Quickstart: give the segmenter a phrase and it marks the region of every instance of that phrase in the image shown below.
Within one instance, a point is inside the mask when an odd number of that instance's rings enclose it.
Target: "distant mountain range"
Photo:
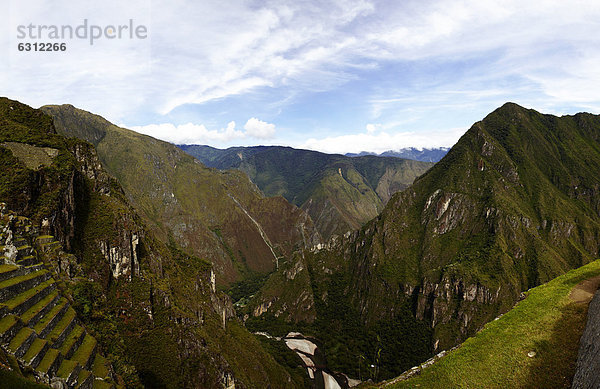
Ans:
[[[426,162],[437,162],[445,156],[449,149],[445,147],[439,148],[426,148],[420,149],[418,148],[411,147],[405,148],[396,151],[390,150],[379,154],[371,152],[364,151],[360,153],[347,153],[346,156],[353,157],[359,157],[369,155],[374,155],[384,157],[393,157],[409,159]]]
[[[224,150],[202,145],[180,145],[179,147],[208,166],[220,169],[239,169],[247,174],[266,196],[281,196],[307,212],[314,222],[319,233],[327,240],[333,235],[342,235],[348,231],[360,228],[365,222],[376,217],[393,194],[409,186],[415,178],[426,172],[433,163],[390,157],[363,156],[351,158],[346,156],[277,146],[233,147]]]

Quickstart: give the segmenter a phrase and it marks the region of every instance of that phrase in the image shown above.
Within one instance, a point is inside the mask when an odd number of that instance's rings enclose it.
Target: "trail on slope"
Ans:
[[[264,242],[269,248],[275,259],[276,263],[276,267],[278,270],[278,258],[273,249],[271,242],[259,223],[249,214],[234,196],[228,193],[228,195],[256,226]]]
[[[571,291],[569,295],[569,298],[576,303],[589,303],[600,286],[600,276],[596,276],[585,280],[576,285]]]

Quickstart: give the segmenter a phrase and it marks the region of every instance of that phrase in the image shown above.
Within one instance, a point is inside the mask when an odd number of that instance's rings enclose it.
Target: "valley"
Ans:
[[[436,164],[391,157],[333,155],[281,147],[258,147],[221,150],[200,146],[176,146],[114,125],[101,117],[68,105],[46,106],[38,111],[10,99],[0,100],[0,199],[13,219],[28,220],[31,244],[43,237],[52,236],[57,255],[48,256],[42,248],[14,257],[19,248],[4,244],[2,255],[16,267],[40,263],[52,275],[82,328],[90,330],[114,372],[109,385],[132,387],[307,387],[332,388],[389,381],[443,351],[461,345],[415,379],[430,386],[451,384],[436,375],[483,338],[490,345],[502,338],[494,328],[521,317],[538,292],[567,279],[569,285],[594,272],[600,246],[600,117],[590,114],[556,117],[507,103],[474,124]],[[51,380],[17,357],[20,374]],[[89,360],[76,369],[83,382],[92,382],[90,366]],[[580,324],[586,310],[564,306]],[[534,347],[542,356],[553,338]],[[16,353],[5,331],[8,347],[5,359]],[[172,362],[164,365],[158,354],[174,355]],[[539,371],[555,361],[550,353]],[[561,297],[550,303],[563,308]],[[529,297],[515,306],[523,292]],[[70,386],[76,378],[62,377]]]

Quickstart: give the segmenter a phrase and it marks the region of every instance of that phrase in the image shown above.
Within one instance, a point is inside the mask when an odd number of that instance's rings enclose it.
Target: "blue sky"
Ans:
[[[164,1],[69,1],[9,0],[9,11],[1,16],[0,49],[8,53],[0,59],[0,94],[36,106],[68,103],[101,115],[114,123],[175,143],[195,143],[223,147],[238,145],[279,144],[331,152],[382,151],[410,146],[425,147],[451,146],[472,124],[508,100],[546,113],[570,114],[582,111],[600,113],[600,2],[596,1],[381,1],[359,0],[329,1],[205,1],[178,0]],[[80,25],[84,19],[101,27],[128,23],[130,19],[149,30],[146,39],[99,39],[92,45],[85,39],[18,39],[18,25]],[[19,42],[67,42],[65,53],[18,52]]]

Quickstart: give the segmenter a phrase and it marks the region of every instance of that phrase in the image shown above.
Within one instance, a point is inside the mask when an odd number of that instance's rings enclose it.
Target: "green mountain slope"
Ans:
[[[180,145],[179,147],[208,166],[223,169],[235,168],[244,171],[257,186],[268,196],[282,196],[292,203],[306,211],[311,217],[322,236],[327,239],[333,235],[342,235],[348,231],[358,229],[365,223],[379,214],[387,202],[394,193],[407,187],[419,176],[432,166],[431,163],[388,157],[365,156],[359,157],[349,157],[276,146],[236,147],[223,150],[197,145]]]
[[[376,378],[387,378],[415,364],[414,356],[401,354],[402,349],[417,348],[424,342],[432,347],[424,353],[450,348],[473,334],[486,323],[513,306],[521,292],[598,258],[600,239],[600,117],[589,114],[559,117],[543,114],[508,103],[473,125],[445,157],[407,189],[393,196],[381,214],[347,239],[339,239],[298,259],[291,267],[305,269],[291,277],[282,272],[271,277],[246,308],[251,313],[306,320],[295,312],[297,307],[312,306],[314,314],[307,322],[318,324],[322,317],[329,317],[330,331],[316,333],[326,338],[326,352],[330,361],[355,377],[362,365],[358,361],[363,357],[380,369]],[[398,336],[387,342],[377,342],[387,332],[377,332],[382,327],[398,329]],[[419,324],[434,330],[401,334],[403,329]],[[277,289],[287,291],[286,299],[277,296]],[[342,294],[346,300],[331,299]],[[353,325],[347,317],[356,318]],[[379,333],[377,339],[369,331]],[[342,348],[349,343],[356,347]]]
[[[235,317],[230,298],[217,292],[211,263],[183,253],[173,241],[167,244],[157,239],[131,205],[119,183],[104,171],[92,145],[74,138],[67,139],[56,133],[50,116],[15,101],[0,98],[0,202],[4,203],[0,211],[10,224],[0,230],[5,241],[0,256],[29,255],[28,239],[41,242],[41,248],[50,259],[46,264],[62,294],[68,298],[83,326],[92,334],[118,374],[117,382],[130,387],[160,387],[171,388],[192,387],[221,388],[235,383],[239,387],[257,388],[304,386],[303,378],[291,374],[273,359]],[[85,361],[84,353],[95,349],[93,338],[86,337],[73,358]],[[19,222],[30,220],[20,233],[19,242],[15,242]],[[106,374],[101,364],[93,367],[94,375]],[[26,275],[22,280],[24,286],[35,287]],[[39,363],[52,370],[52,361]],[[8,280],[3,282],[2,289],[12,287]],[[0,317],[8,313],[3,307]],[[52,234],[59,242],[52,242]]]
[[[245,174],[236,170],[224,171],[208,168],[173,145],[115,126],[101,117],[75,108],[69,105],[42,107],[43,110],[54,117],[54,122],[59,133],[87,140],[95,144],[100,160],[107,171],[119,180],[129,198],[145,218],[148,224],[163,242],[175,241],[186,251],[206,259],[214,264],[218,284],[226,284],[244,279],[255,274],[263,274],[273,271],[277,265],[278,258],[287,256],[299,248],[310,247],[319,242],[320,238],[314,229],[311,219],[302,211],[281,198],[265,198]]]
[[[580,338],[583,332],[586,321],[587,303],[576,303],[568,297],[574,286],[586,279],[600,276],[600,261],[596,261],[581,267],[527,292],[527,297],[502,317],[485,325],[484,329],[430,367],[423,370],[419,375],[407,380],[387,383],[381,387],[400,388],[473,388],[570,388],[575,369]]]

